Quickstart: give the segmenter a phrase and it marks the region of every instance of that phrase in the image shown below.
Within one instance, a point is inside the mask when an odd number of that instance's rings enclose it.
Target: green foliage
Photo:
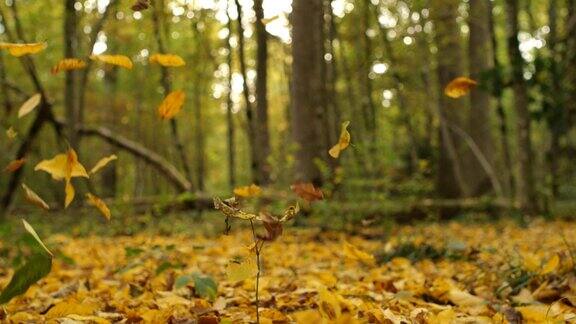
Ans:
[[[217,294],[217,283],[209,276],[198,273],[194,273],[192,276],[194,280],[194,285],[196,294],[211,301],[215,299]]]
[[[0,304],[4,304],[8,302],[14,297],[25,293],[29,287],[44,277],[50,272],[52,265],[52,258],[44,253],[36,253],[29,258],[24,265],[17,270],[6,288],[4,289],[0,295]]]

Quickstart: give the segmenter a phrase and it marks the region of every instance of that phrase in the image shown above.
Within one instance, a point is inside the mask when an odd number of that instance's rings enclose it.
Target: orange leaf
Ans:
[[[341,152],[349,146],[351,140],[351,136],[348,130],[347,129],[350,123],[350,121],[346,121],[342,123],[342,125],[341,134],[338,143],[333,146],[329,151],[329,155],[334,158],[338,158]]]
[[[469,93],[471,89],[477,85],[477,82],[473,80],[466,77],[458,77],[451,81],[446,87],[444,91],[445,95],[452,98],[459,98]]]
[[[308,202],[312,202],[318,200],[322,200],[324,197],[323,193],[320,189],[315,187],[312,183],[305,183],[299,182],[292,185],[291,188],[297,195]]]
[[[4,171],[7,172],[13,172],[21,168],[23,164],[24,164],[26,160],[23,158],[21,159],[19,159],[11,161],[5,168]]]
[[[234,194],[239,197],[249,198],[250,197],[256,197],[260,195],[262,191],[262,189],[258,186],[254,184],[253,184],[249,186],[238,187],[233,190]]]
[[[54,66],[52,67],[51,72],[52,74],[56,74],[61,71],[66,71],[71,70],[82,69],[86,67],[86,63],[83,60],[75,58],[65,58],[60,61]]]
[[[154,63],[167,67],[180,67],[186,65],[185,61],[180,56],[173,54],[152,54],[149,59],[150,63]]]
[[[119,66],[128,69],[132,69],[133,65],[132,61],[127,56],[123,55],[92,55],[89,59],[100,61],[105,63]]]
[[[161,119],[171,119],[180,112],[184,103],[185,99],[185,95],[184,91],[178,90],[174,91],[167,95],[158,108],[158,113]]]
[[[71,182],[71,179],[67,178],[65,186],[65,208],[67,208],[73,200],[75,196],[75,190]]]
[[[102,200],[96,196],[89,193],[87,193],[86,196],[88,203],[93,206],[96,207],[107,220],[110,221],[111,215],[110,209],[106,205],[103,200]]]
[[[0,43],[0,49],[7,49],[12,56],[19,57],[30,54],[35,54],[45,49],[48,45],[44,42],[39,43],[30,43],[26,44],[12,43]]]

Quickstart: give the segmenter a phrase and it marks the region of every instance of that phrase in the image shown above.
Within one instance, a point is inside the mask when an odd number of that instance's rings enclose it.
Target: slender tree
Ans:
[[[233,49],[231,43],[231,38],[233,29],[232,20],[228,12],[228,0],[226,9],[227,19],[227,25],[228,33],[225,42],[225,47],[227,50],[227,64],[228,68],[227,79],[226,112],[227,130],[227,145],[228,167],[229,184],[230,188],[234,188],[236,184],[235,159],[236,159],[235,150],[235,128],[233,114],[232,86],[233,76]]]

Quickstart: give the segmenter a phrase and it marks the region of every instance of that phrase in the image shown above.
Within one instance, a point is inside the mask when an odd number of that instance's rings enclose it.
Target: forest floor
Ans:
[[[366,229],[350,233],[289,227],[278,240],[265,244],[262,252],[262,272],[259,297],[261,323],[459,323],[517,323],[523,320],[527,323],[561,323],[576,320],[576,272],[574,256],[576,252],[576,223],[536,220],[522,226],[510,221],[475,223],[458,222],[412,226],[398,226],[388,231]],[[182,232],[171,235],[153,235],[144,231],[137,234],[106,237],[53,234],[44,240],[56,254],[51,274],[0,310],[0,320],[14,323],[140,323],[218,323],[255,322],[255,265],[251,251],[252,233],[246,229],[236,229],[229,235],[204,236]],[[7,284],[13,272],[5,263],[0,268],[0,288]],[[0,244],[3,250],[10,246],[11,241],[3,240]]]

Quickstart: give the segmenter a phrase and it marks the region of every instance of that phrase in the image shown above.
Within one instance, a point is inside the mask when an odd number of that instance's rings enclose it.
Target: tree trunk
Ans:
[[[506,9],[508,25],[508,54],[512,69],[512,84],[514,96],[514,105],[516,113],[516,126],[518,167],[517,188],[517,196],[520,207],[527,213],[533,213],[537,210],[534,172],[533,167],[533,158],[531,138],[530,114],[528,108],[528,92],[526,83],[523,76],[523,60],[519,48],[518,0],[506,0]]]
[[[227,4],[226,12],[228,20],[227,23],[228,33],[226,41],[228,73],[227,78],[227,85],[228,87],[227,92],[226,109],[227,131],[227,144],[228,166],[229,185],[230,189],[234,188],[236,184],[235,159],[236,159],[235,152],[235,128],[233,114],[232,88],[233,66],[233,49],[231,45],[232,27],[232,21],[228,13],[228,6]]]
[[[105,85],[107,96],[107,100],[108,108],[106,114],[106,120],[110,127],[113,128],[118,124],[120,114],[116,105],[116,98],[118,86],[118,73],[119,67],[114,66],[107,69],[104,78]],[[102,170],[101,174],[102,182],[102,197],[115,197],[117,192],[117,185],[118,181],[117,172],[117,163],[113,163]],[[115,150],[113,146],[108,146],[106,149],[106,155],[114,154]]]
[[[263,5],[263,0],[254,0],[254,9],[256,18],[255,25],[257,47],[256,60],[257,64],[256,69],[257,74],[256,83],[256,110],[255,119],[256,151],[258,166],[257,173],[255,179],[257,184],[268,184],[270,180],[271,165],[267,162],[270,154],[270,143],[268,121],[267,77],[268,39],[266,30],[262,20],[264,17]]]
[[[470,0],[469,22],[470,36],[468,49],[469,63],[469,70],[471,78],[478,81],[482,81],[482,74],[486,72],[492,68],[490,36],[490,22],[491,8],[488,0]],[[491,123],[490,119],[491,105],[491,97],[489,92],[481,86],[470,93],[470,112],[468,116],[468,130],[470,136],[491,165],[493,165],[493,140],[491,132]],[[479,196],[488,192],[491,187],[488,175],[483,171],[477,158],[472,154],[467,154],[468,161],[467,166],[467,185],[472,196]]]
[[[78,127],[80,126],[80,117],[78,107],[78,70],[65,71],[64,103],[67,120],[68,130],[67,134],[69,143],[75,150],[79,149]],[[78,55],[78,17],[75,7],[74,9],[75,0],[66,0],[65,4],[64,21],[64,58],[76,58]]]
[[[465,107],[464,99],[455,100],[444,95],[442,90],[453,79],[463,74],[463,53],[461,45],[460,30],[456,20],[460,0],[431,0],[431,17],[435,27],[435,41],[438,49],[437,54],[437,69],[440,95],[439,93],[440,148],[437,175],[436,190],[441,198],[455,198],[466,196],[467,192],[463,176],[460,158],[462,150],[461,140],[449,131],[446,124],[452,124],[458,126],[462,124],[462,112]]]
[[[4,53],[0,53],[0,89],[3,94],[3,101],[2,103],[4,107],[4,116],[3,121],[7,121],[12,109],[12,105],[9,93],[7,77],[6,68],[4,60]]]
[[[323,91],[322,76],[323,46],[324,42],[321,31],[323,24],[322,0],[294,0],[292,16],[293,35],[292,44],[293,64],[292,68],[293,72],[291,118],[292,132],[294,139],[298,146],[296,154],[296,180],[312,182],[319,186],[322,182],[322,176],[317,164],[323,157],[327,148],[322,147],[322,119],[317,117],[324,112],[323,99],[319,97]]]

